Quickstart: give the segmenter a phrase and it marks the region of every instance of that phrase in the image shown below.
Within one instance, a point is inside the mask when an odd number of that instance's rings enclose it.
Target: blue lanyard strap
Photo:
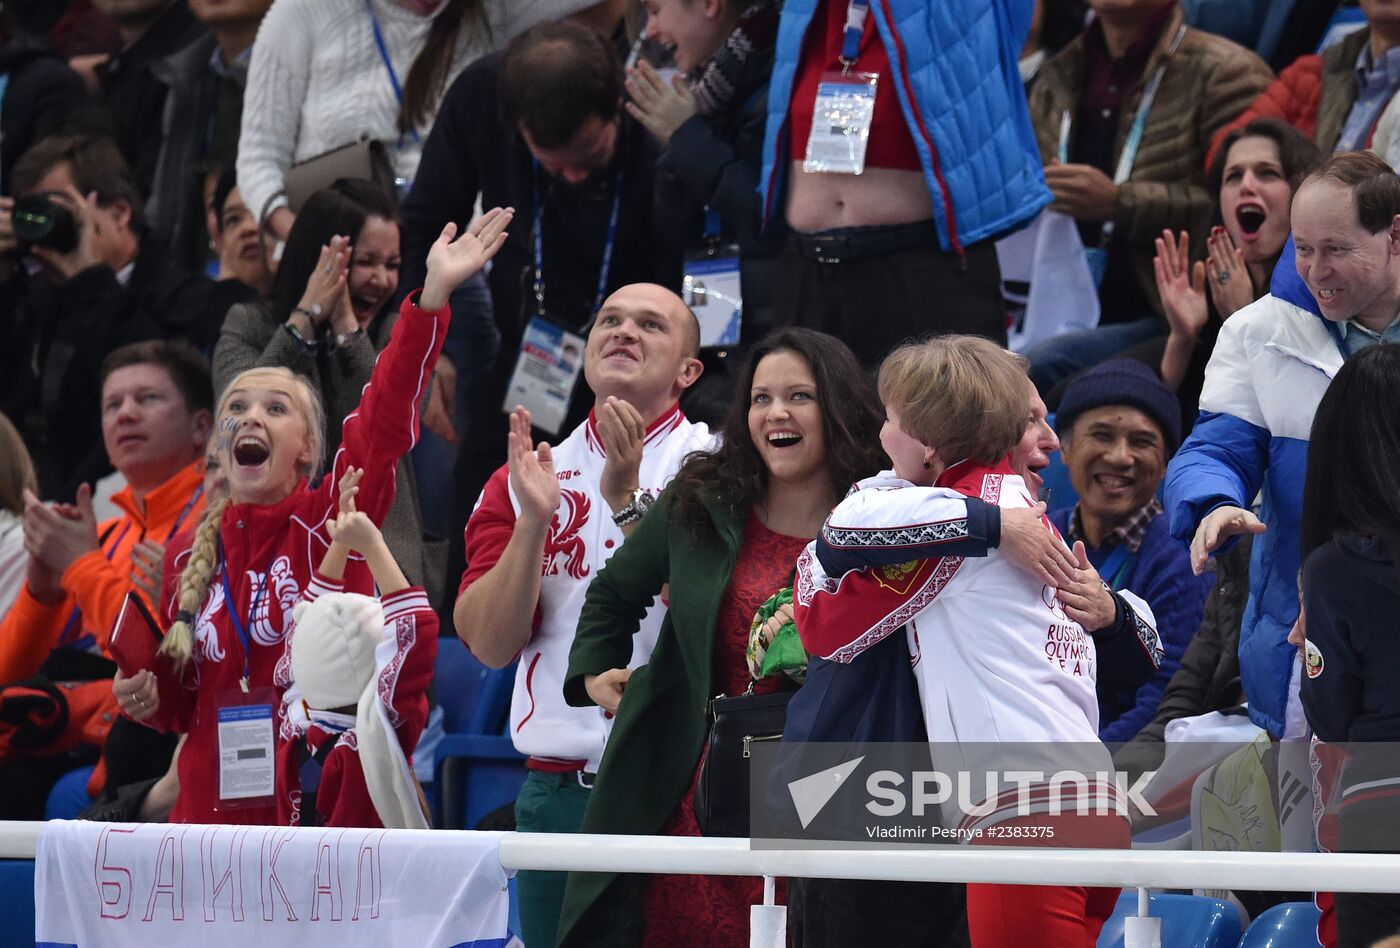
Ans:
[[[109,562],[113,559],[116,549],[121,545],[122,541],[129,530],[131,525],[130,521],[128,521],[109,548],[105,553],[106,557]]]
[[[384,65],[397,100],[402,106],[403,100],[403,91],[390,57],[380,24],[372,6],[372,0],[365,0],[365,7],[370,19],[375,40],[380,57]],[[411,129],[409,133],[414,143],[418,143],[421,139],[415,128]],[[399,147],[402,147],[402,134],[399,141]]]
[[[199,500],[203,492],[203,483],[201,482],[192,493],[175,520],[165,540],[166,545],[177,534],[184,522]]]
[[[870,0],[849,0],[844,31],[840,61],[844,72],[848,73],[856,64],[858,58],[860,41],[863,35],[866,17],[869,10]]]
[[[1154,72],[1145,88],[1117,164],[1113,180],[1119,186],[1128,180],[1143,138],[1148,118],[1170,58],[1177,50],[1184,37],[1187,27],[1183,23],[1175,35],[1163,61]],[[1072,122],[1071,111],[1067,109],[1062,113],[1058,153],[1060,163],[1069,163],[1069,142]],[[1106,245],[1113,236],[1114,224],[1111,219],[1103,224],[1101,245]]]
[[[704,225],[703,236],[711,243],[717,242],[722,234],[722,218],[713,208],[706,206],[704,212]]]
[[[0,107],[3,107],[3,102],[10,78],[10,73],[7,71],[0,74]],[[8,187],[9,183],[7,180],[3,185]]]
[[[1109,585],[1114,591],[1119,591],[1123,588],[1127,573],[1135,561],[1137,555],[1132,553],[1125,544],[1120,544],[1106,558],[1100,571],[1101,577],[1106,577]]]
[[[64,646],[73,644],[77,638],[76,632],[78,631],[81,618],[81,611],[80,607],[74,607],[59,636],[59,644]],[[115,540],[105,552],[106,559],[111,562],[115,554],[115,550],[119,547],[130,528],[131,522],[127,521],[120,533],[118,533]],[[105,543],[106,537],[101,541]]]
[[[542,229],[543,201],[539,184],[539,161],[532,159],[532,178],[534,205],[533,232],[534,274],[533,289],[536,301],[536,316],[545,317],[545,284],[543,268]],[[622,192],[623,174],[620,169],[615,180],[613,198],[594,303],[590,312],[590,318],[596,315],[602,306],[605,296],[616,237]]]
[[[249,630],[257,611],[257,607],[262,595],[270,581],[270,577],[264,576],[264,580],[257,588],[250,603],[246,626],[239,615],[230,587],[228,568],[221,536],[217,540],[218,557],[226,608],[242,646],[244,663],[241,685],[243,691],[247,693],[250,676],[251,641]]]
[[[1345,339],[1345,333],[1341,326],[1332,320],[1324,319],[1325,324],[1344,361],[1348,360],[1353,354],[1351,349]]]

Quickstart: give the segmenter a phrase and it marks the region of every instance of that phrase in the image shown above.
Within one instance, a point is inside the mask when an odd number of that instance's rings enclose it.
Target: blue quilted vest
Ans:
[[[1045,182],[1017,62],[1031,19],[1033,0],[871,0],[871,10],[894,73],[879,80],[893,86],[920,158],[933,204],[938,241],[945,251],[953,251],[1022,226],[1052,199]],[[769,92],[762,179],[765,221],[782,212],[783,179],[787,163],[787,112],[803,40],[821,0],[786,0],[781,17],[775,60]]]

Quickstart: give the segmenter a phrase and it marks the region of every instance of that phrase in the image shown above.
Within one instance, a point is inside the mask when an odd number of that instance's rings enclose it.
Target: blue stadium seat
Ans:
[[[1241,934],[1242,924],[1238,910],[1231,904],[1214,899],[1182,894],[1154,893],[1149,896],[1149,915],[1162,919],[1161,948],[1235,948]],[[1113,914],[1106,923],[1097,942],[1097,948],[1122,948],[1124,941],[1124,919],[1137,915],[1137,890],[1124,889]]]
[[[1238,944],[1239,948],[1316,948],[1317,942],[1316,931],[1321,912],[1310,902],[1293,902],[1275,906],[1262,913],[1251,923]]]
[[[1065,508],[1074,506],[1077,502],[1077,494],[1071,484],[1068,469],[1064,463],[1060,451],[1050,454],[1050,465],[1039,473],[1044,482],[1044,496],[1048,496],[1047,512],[1053,512]],[[1051,428],[1055,428],[1055,413],[1049,413],[1046,419]]]
[[[1319,54],[1329,47],[1344,39],[1349,34],[1365,27],[1367,23],[1364,11],[1354,4],[1338,5],[1319,43],[1317,51]]]
[[[1147,850],[1182,850],[1189,849],[1191,844],[1191,823],[1189,815],[1174,821],[1153,826],[1135,833],[1132,838],[1132,848]]]
[[[59,778],[51,789],[46,801],[44,817],[46,820],[59,819],[73,819],[94,802],[87,792],[87,785],[94,771],[93,764],[70,771]]]
[[[1270,0],[1182,0],[1182,6],[1188,25],[1229,39],[1247,48],[1255,48],[1267,18],[1275,4]]]
[[[3,928],[0,928],[0,945],[4,948],[32,948],[35,944],[35,864],[33,860],[6,860],[0,860],[0,918],[4,919]]]
[[[458,639],[441,638],[436,668],[437,689],[447,734],[435,750],[434,769],[440,812],[435,815],[438,827],[472,829],[490,812],[514,801],[525,778],[524,758],[514,748],[506,732],[515,666],[493,671],[477,661]]]

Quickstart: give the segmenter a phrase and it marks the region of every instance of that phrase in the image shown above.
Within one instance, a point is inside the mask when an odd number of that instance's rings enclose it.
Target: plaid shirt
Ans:
[[[1141,546],[1150,522],[1156,517],[1164,512],[1164,507],[1155,495],[1148,503],[1133,514],[1106,536],[1100,548],[1111,548],[1124,544],[1131,553],[1136,554]],[[1084,541],[1086,548],[1090,546],[1083,530],[1080,504],[1076,504],[1069,525],[1069,539],[1072,544],[1076,540]]]

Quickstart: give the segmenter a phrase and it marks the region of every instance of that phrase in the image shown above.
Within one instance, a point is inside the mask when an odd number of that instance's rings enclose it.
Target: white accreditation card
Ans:
[[[221,801],[237,801],[273,797],[275,773],[273,706],[269,704],[239,704],[219,707],[217,714],[219,757],[219,795]]]
[[[682,298],[695,314],[700,326],[700,343],[702,347],[731,346],[739,343],[742,315],[742,301],[738,247],[722,247],[712,254],[697,255],[685,261]]]
[[[878,74],[859,72],[828,72],[823,75],[818,86],[810,135],[807,142],[803,171],[809,173],[830,173],[861,174],[864,169],[867,146],[873,118]]]
[[[583,365],[584,339],[542,319],[534,318],[527,327],[502,409],[509,413],[518,404],[530,411],[532,424],[553,434],[558,435],[566,418],[570,399]]]

